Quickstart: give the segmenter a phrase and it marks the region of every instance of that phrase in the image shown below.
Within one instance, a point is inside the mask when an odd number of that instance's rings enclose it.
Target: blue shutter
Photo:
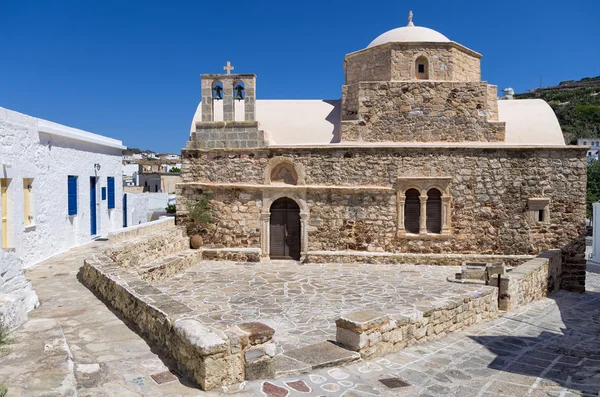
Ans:
[[[109,177],[107,178],[108,196],[108,208],[110,209],[115,208],[115,192],[114,177]]]
[[[68,176],[68,215],[77,215],[77,176]]]

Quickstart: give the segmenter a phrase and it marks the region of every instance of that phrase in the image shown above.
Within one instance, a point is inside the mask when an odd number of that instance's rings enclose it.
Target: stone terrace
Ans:
[[[183,272],[153,285],[158,289],[194,310],[196,319],[209,326],[220,329],[248,321],[257,321],[268,325],[276,331],[274,337],[284,351],[326,340],[335,340],[336,329],[335,320],[349,312],[368,310],[401,315],[418,320],[424,311],[449,305],[454,299],[474,298],[489,294],[495,288],[477,285],[454,284],[446,282],[446,278],[460,271],[460,267],[421,266],[409,265],[313,264],[299,265],[293,262],[249,263],[203,261]]]

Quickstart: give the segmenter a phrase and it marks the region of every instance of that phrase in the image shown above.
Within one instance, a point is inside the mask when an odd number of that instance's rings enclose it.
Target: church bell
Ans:
[[[239,101],[243,99],[244,99],[243,93],[244,87],[240,85],[239,85],[235,87],[235,89],[237,92],[235,98],[236,99]]]

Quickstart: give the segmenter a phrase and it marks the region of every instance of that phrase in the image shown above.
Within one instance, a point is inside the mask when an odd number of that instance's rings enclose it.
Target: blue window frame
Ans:
[[[114,177],[108,177],[107,180],[108,201],[108,208],[111,209],[115,208],[115,190]]]
[[[68,176],[68,215],[77,215],[77,176]]]
[[[102,199],[103,201],[107,199],[107,194],[106,187],[102,187],[101,191]]]

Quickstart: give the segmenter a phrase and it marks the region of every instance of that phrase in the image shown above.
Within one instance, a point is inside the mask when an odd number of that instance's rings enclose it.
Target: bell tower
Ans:
[[[221,74],[201,74],[201,111],[202,115],[201,121],[196,123],[196,131],[192,133],[191,139],[188,145],[197,148],[215,149],[234,148],[248,148],[264,146],[264,132],[259,130],[256,118],[256,74],[232,74],[233,67],[229,61],[223,68],[227,73]]]

